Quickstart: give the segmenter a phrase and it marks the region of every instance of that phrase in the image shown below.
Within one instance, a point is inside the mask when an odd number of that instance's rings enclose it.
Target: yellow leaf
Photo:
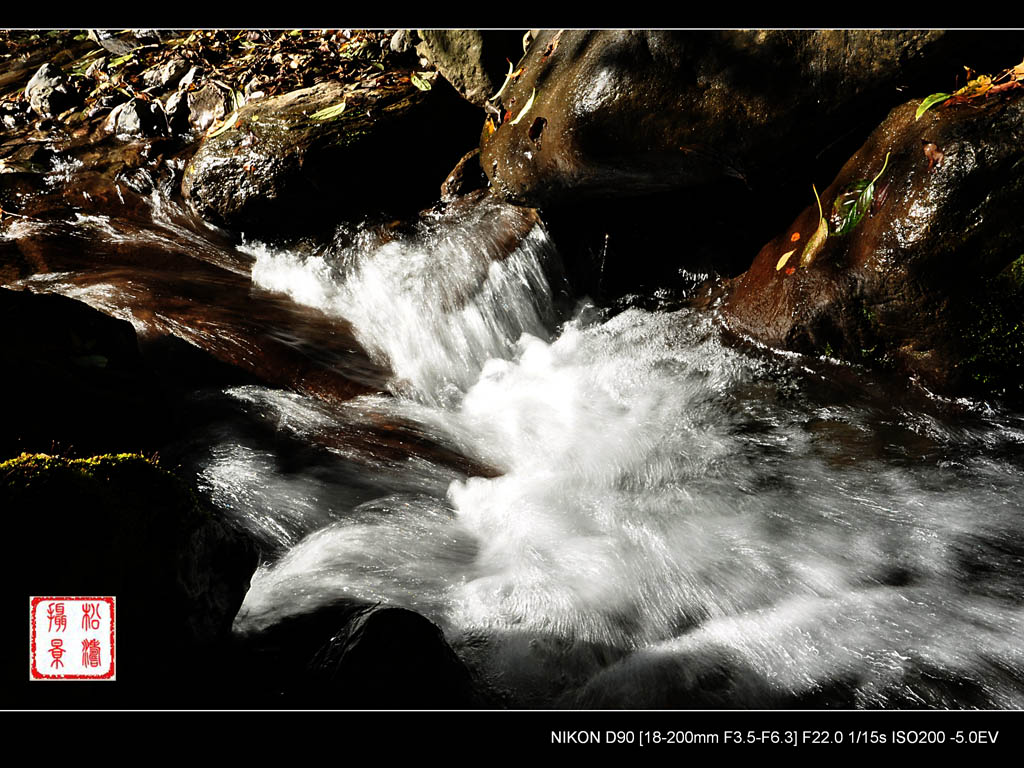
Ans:
[[[808,241],[801,256],[800,267],[807,267],[811,265],[819,252],[823,247],[828,237],[828,225],[822,214],[821,202],[815,187],[812,185],[818,205],[819,215],[819,223],[815,232]]]
[[[534,102],[536,94],[536,88],[534,88],[529,99],[523,109],[519,113],[517,117],[511,123],[512,126],[518,124],[531,108]]]
[[[488,99],[488,101],[494,101],[498,99],[504,91],[508,84],[514,80],[514,66],[510,60],[509,62],[509,69],[504,82],[498,92],[493,96]]]
[[[780,270],[784,267],[790,256],[795,252],[796,248],[787,252],[781,256],[777,263],[776,267],[776,271]]]

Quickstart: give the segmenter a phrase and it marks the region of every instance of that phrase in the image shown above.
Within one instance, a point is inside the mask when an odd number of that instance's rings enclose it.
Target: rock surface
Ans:
[[[223,119],[233,111],[235,102],[230,89],[213,82],[209,82],[197,90],[188,92],[186,96],[188,108],[188,119],[195,131],[202,132]]]
[[[256,695],[272,690],[282,693],[286,703],[294,696],[300,704],[346,708],[402,709],[473,708],[483,703],[467,668],[448,645],[438,627],[417,612],[397,607],[353,601],[325,606],[313,612],[291,616],[259,632],[242,635],[238,641],[238,650],[247,665],[263,670],[263,680],[248,680]]]
[[[203,690],[204,681],[193,679],[214,649],[228,641],[232,618],[240,605],[257,562],[257,551],[201,507],[182,481],[141,455],[119,454],[77,460],[28,453],[0,464],[0,503],[9,535],[18,543],[40,542],[39,557],[14,560],[3,567],[3,606],[22,605],[28,595],[92,595],[116,597],[117,683],[91,693],[88,706],[130,702],[131,706],[162,705],[160,693],[183,688]],[[50,691],[43,706],[65,706],[74,701],[78,691]],[[20,700],[23,706],[40,698],[32,685]],[[4,638],[4,646],[27,645],[27,638]],[[8,679],[4,687],[12,696],[17,688]]]
[[[416,51],[431,62],[442,76],[467,100],[481,108],[501,87],[507,67],[506,58],[515,60],[521,55],[523,30],[416,30],[420,41],[416,46]],[[403,50],[404,39],[396,33],[397,43],[393,40],[392,49],[398,51]]]
[[[764,194],[773,194],[781,178],[806,171],[816,156],[851,131],[869,132],[897,100],[897,88],[912,87],[939,62],[970,61],[978,71],[992,71],[1019,56],[1020,35],[937,31],[699,31],[542,31],[517,66],[523,73],[502,95],[503,123],[492,133],[484,128],[481,161],[496,193],[510,202],[539,207],[578,198],[641,195],[701,185],[729,176]],[[533,93],[535,97],[527,115],[522,114]]]
[[[1024,98],[1012,94],[976,104],[934,108],[915,121],[916,100],[896,108],[820,196],[827,217],[840,193],[855,181],[872,179],[883,167],[887,153],[891,153],[885,173],[879,178],[872,211],[848,235],[831,235],[809,267],[800,267],[801,251],[818,225],[818,209],[814,200],[792,224],[761,250],[750,269],[731,283],[722,310],[726,323],[736,331],[776,347],[884,365],[918,377],[928,387],[944,393],[1008,387],[1019,394],[1024,380],[1024,243],[1024,175],[1019,148],[1024,137]],[[776,269],[784,253],[796,249],[782,269]]]
[[[166,134],[168,127],[167,118],[162,107],[158,102],[150,101],[145,101],[139,98],[133,98],[113,108],[107,119],[105,125],[106,130],[119,136],[134,137],[153,137]]]
[[[487,188],[487,179],[480,166],[479,159],[479,149],[475,149],[463,156],[441,185],[441,196],[443,200],[450,200],[463,195]]]
[[[79,100],[69,81],[60,68],[50,63],[43,64],[29,81],[25,89],[25,95],[34,111],[42,118],[50,118],[76,105]]]
[[[399,211],[427,207],[436,201],[436,188],[476,133],[474,110],[457,97],[444,83],[437,79],[428,92],[407,83],[377,88],[347,88],[337,83],[325,83],[245,106],[239,110],[233,127],[206,139],[184,172],[183,192],[192,209],[209,223],[252,233],[344,218],[375,210]],[[346,108],[323,120],[313,116],[339,106],[344,103]]]

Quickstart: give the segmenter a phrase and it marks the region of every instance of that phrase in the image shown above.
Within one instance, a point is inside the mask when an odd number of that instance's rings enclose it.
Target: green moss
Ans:
[[[41,454],[24,454],[0,463],[0,499],[7,508],[38,503],[71,510],[86,507],[102,509],[104,515],[132,526],[142,523],[150,525],[158,521],[161,527],[182,531],[190,529],[208,516],[189,487],[176,476],[159,466],[156,460],[132,453],[109,454],[77,459]]]

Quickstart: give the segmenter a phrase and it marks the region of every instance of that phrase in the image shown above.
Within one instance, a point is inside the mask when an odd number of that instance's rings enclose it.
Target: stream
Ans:
[[[506,707],[531,708],[771,707],[773,706],[1024,708],[1024,416],[993,403],[942,400],[916,385],[823,357],[813,358],[727,341],[713,309],[637,296],[606,308],[572,292],[554,243],[533,214],[487,199],[424,214],[414,226],[392,231],[367,222],[344,225],[331,240],[281,247],[246,238],[238,246],[192,222],[176,204],[153,193],[142,213],[127,218],[81,213],[70,219],[6,221],[0,245],[34,255],[37,270],[12,286],[65,294],[132,323],[142,339],[172,333],[264,382],[196,390],[195,402],[222,401],[226,409],[172,449],[207,500],[260,543],[264,556],[233,627],[242,636],[341,600],[375,601],[416,610],[440,627],[455,652]],[[267,424],[277,440],[249,427]]]

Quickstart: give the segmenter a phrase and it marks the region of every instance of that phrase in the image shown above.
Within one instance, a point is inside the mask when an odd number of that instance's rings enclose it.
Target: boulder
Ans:
[[[199,132],[203,132],[232,112],[235,106],[235,99],[230,89],[215,82],[208,82],[200,88],[187,93],[188,119],[194,129]]]
[[[152,137],[167,134],[167,119],[162,107],[158,102],[145,100],[138,98],[132,98],[126,102],[114,107],[104,124],[104,128],[107,132],[126,137]]]
[[[470,672],[447,643],[438,627],[420,614],[403,608],[351,600],[323,606],[312,612],[293,615],[259,631],[242,631],[237,636],[238,653],[245,667],[261,669],[261,676],[244,681],[254,696],[283,695],[286,702],[293,699],[303,706],[325,706],[335,708],[425,709],[478,707],[484,702]]]
[[[183,689],[193,693],[204,688],[203,661],[229,641],[231,625],[258,561],[256,549],[199,505],[189,486],[153,461],[132,453],[77,459],[25,454],[0,464],[0,502],[9,536],[26,548],[28,555],[8,560],[3,573],[3,605],[7,610],[24,605],[29,595],[115,596],[116,600],[117,684],[91,693],[87,706],[143,706],[161,703],[161,693]],[[30,684],[27,692],[19,674],[4,683],[7,695],[20,694],[23,707],[39,698]],[[5,638],[6,658],[26,658],[28,638]],[[77,695],[76,691],[48,691],[44,706],[67,706]],[[14,645],[24,645],[24,653],[15,653]]]
[[[1024,378],[1024,200],[1024,172],[1019,144],[1024,133],[1024,98],[1020,89],[976,103],[937,107],[914,119],[920,100],[897,106],[820,195],[826,218],[830,216],[837,198],[854,184],[878,177],[870,210],[850,232],[840,235],[833,216],[824,245],[810,264],[802,267],[803,251],[819,223],[815,198],[793,223],[762,248],[750,269],[730,283],[722,307],[723,319],[734,331],[775,347],[883,365],[918,378],[928,388],[946,393],[998,390],[1020,395]]]
[[[447,201],[466,194],[486,188],[487,179],[480,166],[479,159],[479,149],[474,149],[465,155],[456,165],[441,185],[441,198]]]
[[[189,65],[184,59],[172,58],[161,64],[153,66],[142,73],[142,78],[145,85],[150,88],[170,88],[175,86],[189,70]]]
[[[331,81],[243,106],[232,124],[206,138],[184,172],[183,193],[193,212],[214,225],[251,232],[329,225],[339,219],[369,211],[412,212],[436,203],[438,184],[472,142],[479,122],[474,110],[437,77],[429,90],[421,90],[407,81],[367,87],[347,86]]]
[[[522,53],[522,39],[524,31],[496,30],[417,30],[419,40],[415,51],[432,63],[442,75],[465,99],[482,108],[502,85],[507,68],[507,59],[517,59]],[[391,42],[392,50],[402,50],[408,38],[399,38],[400,31]]]
[[[990,71],[1020,57],[1021,36],[1016,33],[858,30],[626,31],[541,31],[517,67],[523,73],[501,94],[502,123],[492,132],[494,121],[483,130],[481,161],[496,194],[513,203],[538,207],[583,198],[637,196],[699,186],[724,177],[734,177],[761,197],[777,195],[782,180],[809,172],[815,157],[852,132],[862,140],[896,102],[898,89],[921,87],[922,75],[934,82],[937,64],[946,66],[951,80],[965,61],[981,71]]]
[[[50,63],[46,63],[41,66],[29,81],[25,89],[25,95],[34,111],[42,118],[51,118],[77,105],[80,100],[78,95],[63,72],[57,67]]]

